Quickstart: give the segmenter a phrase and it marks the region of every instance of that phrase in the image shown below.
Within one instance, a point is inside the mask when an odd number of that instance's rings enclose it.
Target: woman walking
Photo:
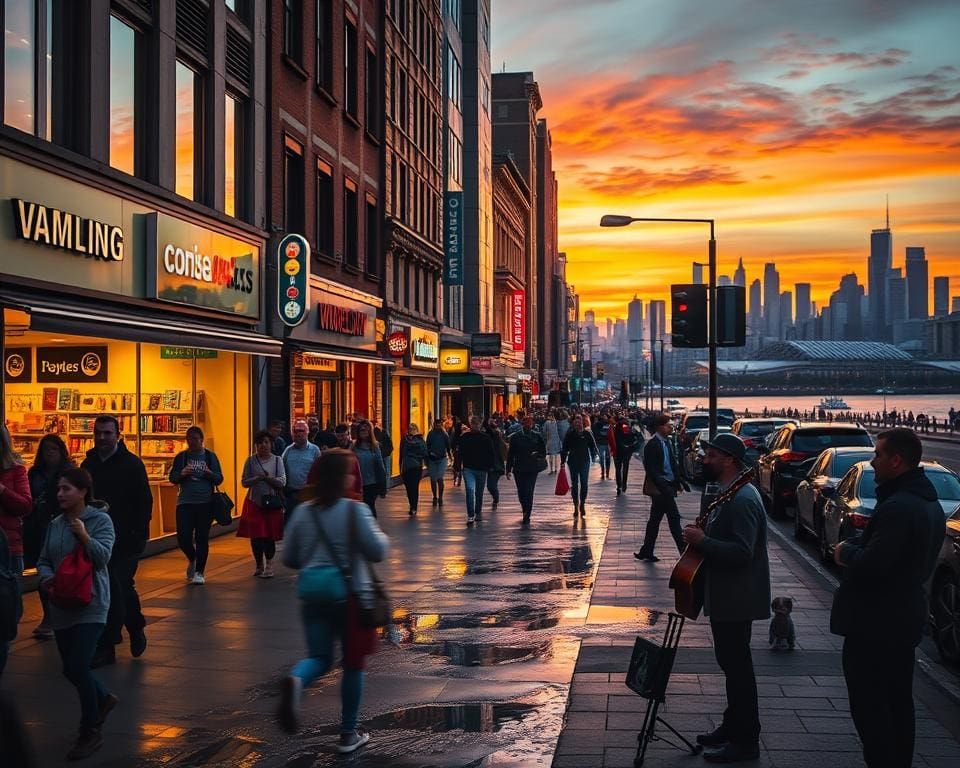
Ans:
[[[363,418],[357,425],[357,438],[353,445],[353,450],[359,465],[362,488],[362,495],[364,503],[369,507],[372,514],[376,517],[376,501],[378,497],[386,497],[387,481],[383,457],[371,423]],[[289,510],[288,515],[293,511]]]
[[[280,456],[273,453],[274,438],[268,430],[259,430],[254,437],[255,453],[245,461],[242,476],[242,486],[248,489],[244,503],[237,536],[251,539],[251,547],[256,566],[254,576],[266,579],[274,576],[272,563],[276,550],[276,541],[283,539],[283,520],[282,491],[286,483],[284,467]]]
[[[532,416],[524,416],[521,429],[510,437],[506,471],[508,478],[513,472],[523,515],[522,523],[529,524],[532,511],[535,489],[538,473],[546,469],[545,448],[542,437],[533,430],[534,420]]]
[[[66,445],[57,434],[47,434],[39,442],[34,462],[28,473],[32,502],[32,513],[24,520],[23,529],[24,563],[26,568],[36,567],[47,529],[50,523],[60,512],[57,496],[57,483],[62,472],[72,465]],[[41,623],[33,630],[33,636],[39,639],[53,639],[54,633],[49,621],[48,603],[44,591],[39,591],[42,613]]]
[[[409,516],[414,517],[417,513],[419,497],[419,485],[422,478],[423,468],[428,459],[428,451],[426,443],[420,434],[418,426],[414,423],[410,423],[405,436],[400,444],[400,463],[401,475],[405,488],[409,504]]]
[[[450,448],[452,456],[453,482],[453,486],[459,486],[462,481],[462,465],[459,448],[459,440],[465,430],[465,426],[459,416],[452,416],[452,424],[449,432],[450,442]]]
[[[570,414],[566,409],[560,409],[556,417],[558,430],[558,433],[561,446],[571,425]]]
[[[585,503],[588,493],[589,470],[592,461],[598,460],[599,456],[595,439],[591,431],[585,429],[582,416],[573,416],[572,425],[565,438],[560,458],[561,467],[565,464],[569,467],[571,479],[571,495],[574,505],[574,519],[578,516],[585,517]]]
[[[0,526],[7,535],[12,572],[19,577],[24,569],[24,554],[22,532],[22,520],[31,513],[33,504],[27,471],[19,456],[13,452],[10,436],[5,425],[0,424]]]
[[[493,510],[498,507],[500,498],[499,487],[499,479],[504,475],[508,449],[503,433],[497,420],[492,417],[486,421],[484,431],[494,444],[496,459],[492,470],[487,474],[487,490],[491,496]]]
[[[558,464],[558,458],[561,451],[561,443],[558,426],[555,415],[555,411],[551,409],[548,414],[542,428],[542,436],[545,444],[548,466],[548,473],[552,474],[557,472]]]
[[[329,670],[333,663],[333,638],[341,644],[343,672],[341,683],[341,726],[337,750],[342,754],[351,753],[369,741],[369,734],[357,726],[362,693],[365,658],[376,647],[376,629],[361,627],[357,608],[373,606],[372,580],[367,562],[381,562],[387,554],[388,540],[364,505],[343,497],[351,483],[345,451],[325,451],[317,463],[316,482],[312,501],[297,506],[288,524],[286,545],[283,552],[284,564],[300,571],[301,594],[304,594],[304,570],[340,569],[346,582],[347,600],[329,603],[303,599],[301,610],[309,655],[294,666],[289,676],[282,681],[278,720],[285,732],[295,733],[299,726],[300,697],[303,689]]]
[[[205,571],[209,550],[209,534],[212,523],[212,504],[215,488],[223,482],[223,475],[218,456],[204,447],[204,434],[198,426],[190,426],[186,432],[187,450],[180,452],[174,459],[168,480],[179,487],[176,511],[177,544],[187,559],[186,580],[193,584],[202,586],[205,582]]]
[[[64,675],[77,690],[81,707],[80,731],[76,743],[67,755],[67,760],[79,760],[90,756],[103,745],[101,730],[106,717],[119,700],[108,692],[92,673],[91,664],[99,639],[105,627],[110,601],[110,584],[107,567],[115,540],[114,526],[103,505],[92,498],[93,479],[85,469],[67,468],[58,480],[57,500],[62,513],[50,523],[38,563],[41,590],[48,592],[50,623],[53,629]],[[78,548],[82,548],[93,569],[91,601],[80,606],[76,597],[50,591],[62,562]],[[74,597],[74,605],[66,601],[66,597]]]
[[[432,505],[443,507],[444,479],[448,464],[448,457],[451,447],[450,438],[443,426],[443,421],[437,418],[426,438],[426,442],[428,453],[428,473],[432,495]]]

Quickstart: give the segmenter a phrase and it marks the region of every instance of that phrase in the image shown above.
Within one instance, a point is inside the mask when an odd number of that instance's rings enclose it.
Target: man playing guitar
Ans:
[[[705,479],[719,483],[721,496],[736,483],[740,487],[712,510],[703,528],[688,525],[683,531],[683,539],[703,555],[705,572],[704,612],[710,619],[716,658],[726,677],[727,706],[720,726],[711,733],[697,736],[697,742],[705,747],[717,747],[704,753],[706,761],[725,763],[758,758],[760,725],[756,682],[750,649],[752,622],[769,618],[770,588],[766,517],[759,493],[750,482],[735,483],[743,476],[745,447],[741,439],[732,434],[719,434],[707,447],[702,467]]]

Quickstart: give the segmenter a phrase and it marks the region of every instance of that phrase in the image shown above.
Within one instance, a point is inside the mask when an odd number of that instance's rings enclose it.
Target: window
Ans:
[[[290,137],[285,135],[284,140],[284,226],[287,233],[304,233],[304,176],[303,153],[302,145]]]
[[[371,49],[367,47],[365,62],[365,121],[367,131],[374,135],[378,135],[379,104],[377,86],[377,60],[376,53]]]
[[[461,0],[447,0],[446,4],[448,16],[452,19],[456,28],[460,30],[461,24]]]
[[[4,22],[5,32],[4,43],[4,123],[27,133],[34,133],[35,127],[37,60],[36,39],[36,6],[34,0],[6,0]]]
[[[298,64],[302,63],[302,0],[284,0],[284,6],[283,51],[285,55]]]
[[[378,238],[379,221],[376,200],[368,194],[365,199],[365,242],[366,272],[370,275],[379,275],[379,261]]]
[[[421,309],[421,290],[420,269],[418,265],[413,265],[411,271],[412,275],[414,299],[413,307],[418,313]]]
[[[135,70],[130,63],[135,61],[135,52],[137,45],[137,32],[115,16],[110,17],[110,124],[109,163],[113,168],[132,175],[135,173],[135,142],[137,136]]]
[[[329,257],[334,257],[334,226],[333,167],[318,159],[317,164],[316,209],[316,241],[318,252]]]
[[[243,214],[241,178],[243,167],[243,107],[241,101],[227,92],[224,102],[225,113],[224,138],[224,212],[230,216],[242,218]]]
[[[357,186],[355,182],[349,179],[344,179],[344,262],[347,266],[357,268],[359,256],[358,251],[358,205]]]
[[[316,11],[316,82],[318,86],[328,92],[332,92],[333,67],[332,62],[332,0],[318,0]]]
[[[358,98],[357,94],[358,80],[358,63],[357,30],[354,24],[348,21],[345,23],[344,74],[344,109],[349,116],[356,118],[358,110]]]
[[[400,304],[401,288],[401,260],[398,252],[394,251],[392,255],[392,267],[393,289],[393,300],[395,304]]]
[[[408,204],[409,200],[408,177],[407,168],[405,164],[401,162],[399,168],[399,217],[402,222],[408,223]]]
[[[192,199],[198,199],[201,187],[199,170],[201,153],[199,139],[201,123],[196,116],[202,114],[200,92],[200,78],[190,67],[178,60],[176,64],[176,92],[177,102],[175,133],[175,190],[177,194]]]
[[[409,127],[407,79],[406,71],[400,70],[398,79],[399,85],[399,92],[398,96],[399,104],[399,126],[404,133],[408,133]]]
[[[452,48],[448,47],[447,97],[459,109],[462,103],[461,94],[461,65]]]
[[[462,184],[462,144],[457,136],[451,130],[448,134],[448,148],[447,148],[449,168],[449,180],[452,185],[458,186]]]

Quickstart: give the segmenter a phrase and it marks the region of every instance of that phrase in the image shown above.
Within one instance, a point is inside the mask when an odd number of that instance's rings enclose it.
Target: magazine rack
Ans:
[[[670,676],[685,619],[682,615],[670,612],[663,642],[660,646],[639,636],[636,640],[625,684],[639,695],[649,701],[641,730],[638,735],[638,747],[634,762],[635,768],[639,768],[643,765],[647,748],[651,741],[662,741],[677,749],[684,749],[684,747],[656,733],[656,724],[660,723],[685,745],[692,755],[698,755],[703,747],[693,744],[658,714],[660,705],[664,703]]]

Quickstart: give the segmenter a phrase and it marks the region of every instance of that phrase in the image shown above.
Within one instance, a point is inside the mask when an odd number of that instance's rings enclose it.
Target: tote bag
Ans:
[[[569,492],[570,486],[567,474],[567,470],[565,466],[562,466],[558,474],[555,490],[555,494],[559,496],[564,496]]]
[[[62,560],[55,572],[52,583],[48,591],[49,600],[57,607],[66,610],[74,610],[86,607],[92,602],[93,592],[93,566],[83,545],[79,543],[76,548]]]

